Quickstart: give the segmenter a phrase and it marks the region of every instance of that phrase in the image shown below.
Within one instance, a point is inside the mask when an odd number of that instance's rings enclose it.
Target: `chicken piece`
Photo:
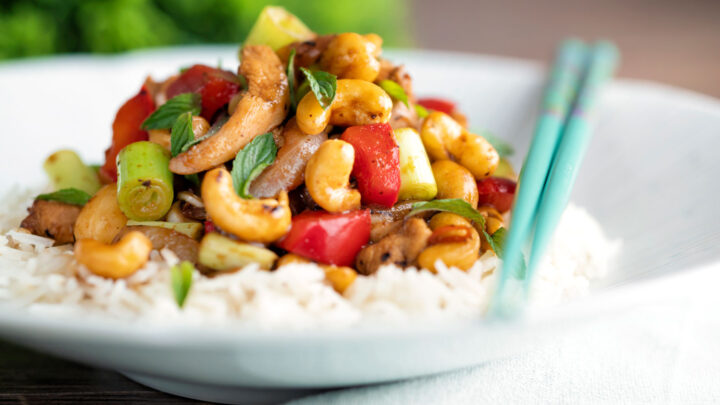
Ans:
[[[407,213],[411,211],[413,204],[417,201],[402,201],[389,208],[378,206],[370,206],[371,214],[371,228],[370,239],[374,244],[387,235],[399,229],[403,225],[403,220]]]
[[[413,104],[410,104],[410,107],[406,106],[402,101],[395,100],[391,112],[390,124],[393,129],[410,128],[418,129],[420,126],[420,121]]]
[[[242,61],[239,72],[248,81],[248,89],[239,102],[232,115],[217,133],[205,140],[193,146],[187,151],[171,159],[169,167],[171,171],[178,174],[192,174],[207,170],[234,158],[238,152],[256,136],[268,132],[282,123],[288,111],[289,90],[284,66],[272,49],[263,45],[245,46],[242,50]]]
[[[73,205],[55,201],[35,200],[33,204],[28,210],[29,214],[22,222],[20,226],[28,230],[33,234],[54,239],[58,245],[74,242],[73,230],[75,222],[81,210],[81,206]]]
[[[356,266],[357,270],[360,274],[369,275],[377,271],[382,265],[389,264],[394,264],[401,267],[410,266],[414,265],[417,258],[421,251],[427,246],[428,240],[432,232],[423,220],[419,218],[411,218],[404,223],[401,229],[386,236],[377,243],[367,246],[361,250],[356,259]]]
[[[415,100],[412,85],[412,80],[410,76],[403,65],[397,66],[382,58],[381,63],[381,70],[376,82],[378,83],[383,80],[391,80],[399,84],[403,89],[408,97],[409,106],[398,100],[394,100],[390,121],[389,122],[393,129],[408,128],[419,128],[419,118],[414,106]]]
[[[198,259],[198,254],[199,244],[196,240],[174,230],[160,227],[148,226],[125,226],[114,239],[113,243],[117,242],[127,233],[133,231],[138,231],[142,233],[150,239],[154,250],[168,249],[174,252],[177,257],[182,261],[189,261],[196,264]]]
[[[267,198],[274,197],[284,190],[289,192],[304,183],[304,174],[307,163],[310,158],[320,146],[323,141],[327,140],[327,131],[314,135],[306,135],[299,129],[293,117],[285,127],[282,136],[282,145],[278,151],[276,160],[259,175],[251,184],[249,189],[250,194],[258,198]]]

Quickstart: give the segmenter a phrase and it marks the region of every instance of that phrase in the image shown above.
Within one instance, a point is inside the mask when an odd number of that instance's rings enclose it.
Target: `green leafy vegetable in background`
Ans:
[[[383,80],[379,83],[381,88],[387,92],[391,97],[402,102],[409,107],[408,97],[403,88],[397,83],[391,80]]]
[[[311,71],[305,68],[300,68],[304,74],[310,87],[319,103],[323,109],[327,109],[332,103],[336,95],[337,83],[337,78],[335,75],[322,71]]]
[[[162,105],[145,120],[142,125],[142,129],[148,130],[151,129],[171,129],[179,116],[185,113],[189,112],[193,115],[199,115],[201,111],[201,98],[200,94],[194,93],[183,93],[172,98]]]
[[[66,189],[62,189],[51,193],[38,195],[35,199],[40,200],[55,201],[69,204],[78,205],[84,205],[91,199],[91,195],[84,191],[78,189],[72,188],[68,188]]]
[[[176,302],[181,309],[183,307],[192,285],[192,277],[195,269],[192,263],[188,261],[184,261],[179,264],[174,265],[170,270],[171,274],[171,284]]]
[[[267,5],[279,5],[296,15],[312,29],[320,34],[338,32],[374,32],[382,36],[387,46],[402,46],[410,44],[408,1],[366,0],[361,2],[326,0],[264,0],[83,0],[5,0],[0,3],[0,59],[69,52],[118,52],[141,48],[185,44],[213,43],[236,44],[243,41],[262,8]]]
[[[268,166],[274,162],[277,152],[277,148],[273,137],[271,133],[267,133],[256,137],[238,153],[233,163],[231,174],[236,192],[243,198],[248,199],[252,198],[248,190],[251,182]]]

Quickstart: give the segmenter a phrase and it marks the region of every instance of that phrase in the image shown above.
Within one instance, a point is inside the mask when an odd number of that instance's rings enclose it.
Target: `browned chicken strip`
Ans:
[[[54,239],[57,244],[74,243],[73,228],[82,207],[55,201],[35,200],[33,204],[28,210],[29,214],[21,223],[21,227],[27,229],[33,234]]]
[[[357,257],[356,262],[357,271],[361,274],[368,275],[372,274],[378,270],[382,265],[389,264],[394,264],[401,267],[412,266],[420,253],[427,245],[427,242],[432,232],[423,220],[418,218],[411,218],[405,222],[399,230],[386,236],[377,243],[367,246],[361,250]]]
[[[191,174],[210,169],[234,158],[238,152],[256,136],[268,132],[282,123],[288,111],[289,90],[283,64],[272,49],[263,45],[255,45],[242,48],[242,60],[239,72],[247,79],[248,88],[227,123],[214,135],[192,147],[187,151],[171,159],[169,167],[172,172],[179,174]]]
[[[282,146],[279,148],[275,162],[264,170],[251,184],[249,190],[251,195],[260,198],[276,197],[281,190],[290,191],[301,185],[304,180],[304,172],[308,161],[319,147],[321,143],[327,139],[327,132],[311,135],[306,135],[298,128],[294,117],[286,125],[282,134]]]

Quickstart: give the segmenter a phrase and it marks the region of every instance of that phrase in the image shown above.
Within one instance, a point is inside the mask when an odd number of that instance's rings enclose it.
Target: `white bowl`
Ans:
[[[596,321],[643,302],[656,277],[686,271],[719,259],[720,217],[714,210],[720,195],[720,101],[711,98],[650,83],[620,80],[608,87],[598,111],[596,132],[576,185],[573,200],[598,218],[611,238],[623,238],[623,251],[611,276],[586,299],[513,322],[481,320],[443,325],[400,325],[395,328],[360,327],[349,330],[286,332],[172,326],[136,327],[123,322],[41,317],[8,307],[0,311],[0,336],[27,346],[96,366],[118,370],[146,385],[188,397],[232,403],[273,402],[328,388],[384,382],[451,370],[519,352],[542,339],[559,335],[565,329]],[[160,78],[194,62],[216,64],[219,56],[227,67],[235,68],[235,47],[203,47],[148,51],[108,57],[75,56],[0,64],[0,110],[3,132],[0,153],[0,190],[19,182],[36,184],[44,181],[40,165],[45,156],[59,147],[73,147],[90,161],[99,161],[110,140],[110,123],[118,106],[138,88],[147,73]],[[516,164],[526,151],[545,72],[534,63],[491,57],[428,51],[388,51],[389,58],[408,64],[418,94],[447,96],[458,101],[474,126],[489,130],[517,145]]]

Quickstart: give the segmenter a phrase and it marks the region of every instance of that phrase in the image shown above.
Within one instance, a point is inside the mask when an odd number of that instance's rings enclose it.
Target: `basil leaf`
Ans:
[[[268,166],[274,162],[277,152],[277,148],[273,137],[271,133],[267,133],[256,137],[248,144],[243,149],[239,151],[233,163],[231,174],[236,192],[241,197],[247,199],[253,198],[248,191],[250,183]]]
[[[192,285],[192,277],[195,269],[192,263],[188,261],[184,261],[179,264],[175,265],[170,269],[171,275],[171,284],[176,302],[180,308],[182,308],[188,295],[190,289]]]
[[[403,88],[397,83],[391,80],[382,80],[379,84],[381,88],[393,98],[402,102],[409,108],[409,104],[408,97]]]
[[[514,152],[514,149],[512,145],[498,137],[487,131],[479,131],[475,132],[487,140],[496,150],[501,157],[511,156]]]
[[[504,250],[504,245],[507,231],[505,227],[501,227],[492,234],[490,238],[487,238],[488,243],[498,257],[502,257]]]
[[[428,110],[424,107],[421,105],[417,104],[415,105],[414,106],[415,110],[419,118],[422,118],[420,119],[427,117],[429,114]]]
[[[194,134],[192,128],[192,116],[190,111],[179,115],[172,127],[170,143],[171,145],[171,155],[174,157],[188,149],[195,140]]]
[[[142,123],[141,128],[145,130],[154,129],[167,129],[171,128],[179,116],[185,113],[189,112],[193,115],[199,115],[201,111],[201,98],[200,94],[194,93],[183,93],[172,98],[162,105],[155,111]]]
[[[35,200],[55,201],[75,205],[84,205],[91,199],[91,195],[84,191],[74,188],[66,188],[50,193],[38,195]]]
[[[426,211],[442,211],[457,214],[477,223],[482,231],[483,235],[495,252],[494,240],[493,242],[491,236],[485,230],[485,219],[472,205],[461,199],[441,199],[439,200],[435,200],[417,203],[413,204],[412,209],[406,216],[407,217]]]
[[[306,77],[310,87],[319,103],[323,109],[327,109],[332,103],[335,97],[337,86],[337,78],[335,75],[322,71],[311,71],[302,67],[300,68]]]
[[[429,201],[414,203],[412,209],[406,216],[407,217],[412,216],[425,211],[441,211],[454,213],[469,219],[483,225],[485,223],[484,218],[472,205],[461,199],[441,199]]]
[[[296,53],[296,50],[293,48],[290,53],[288,60],[287,72],[286,73],[288,82],[289,92],[289,97],[291,105],[291,110],[296,110],[298,101],[296,97],[295,84],[295,76],[294,61]]]

